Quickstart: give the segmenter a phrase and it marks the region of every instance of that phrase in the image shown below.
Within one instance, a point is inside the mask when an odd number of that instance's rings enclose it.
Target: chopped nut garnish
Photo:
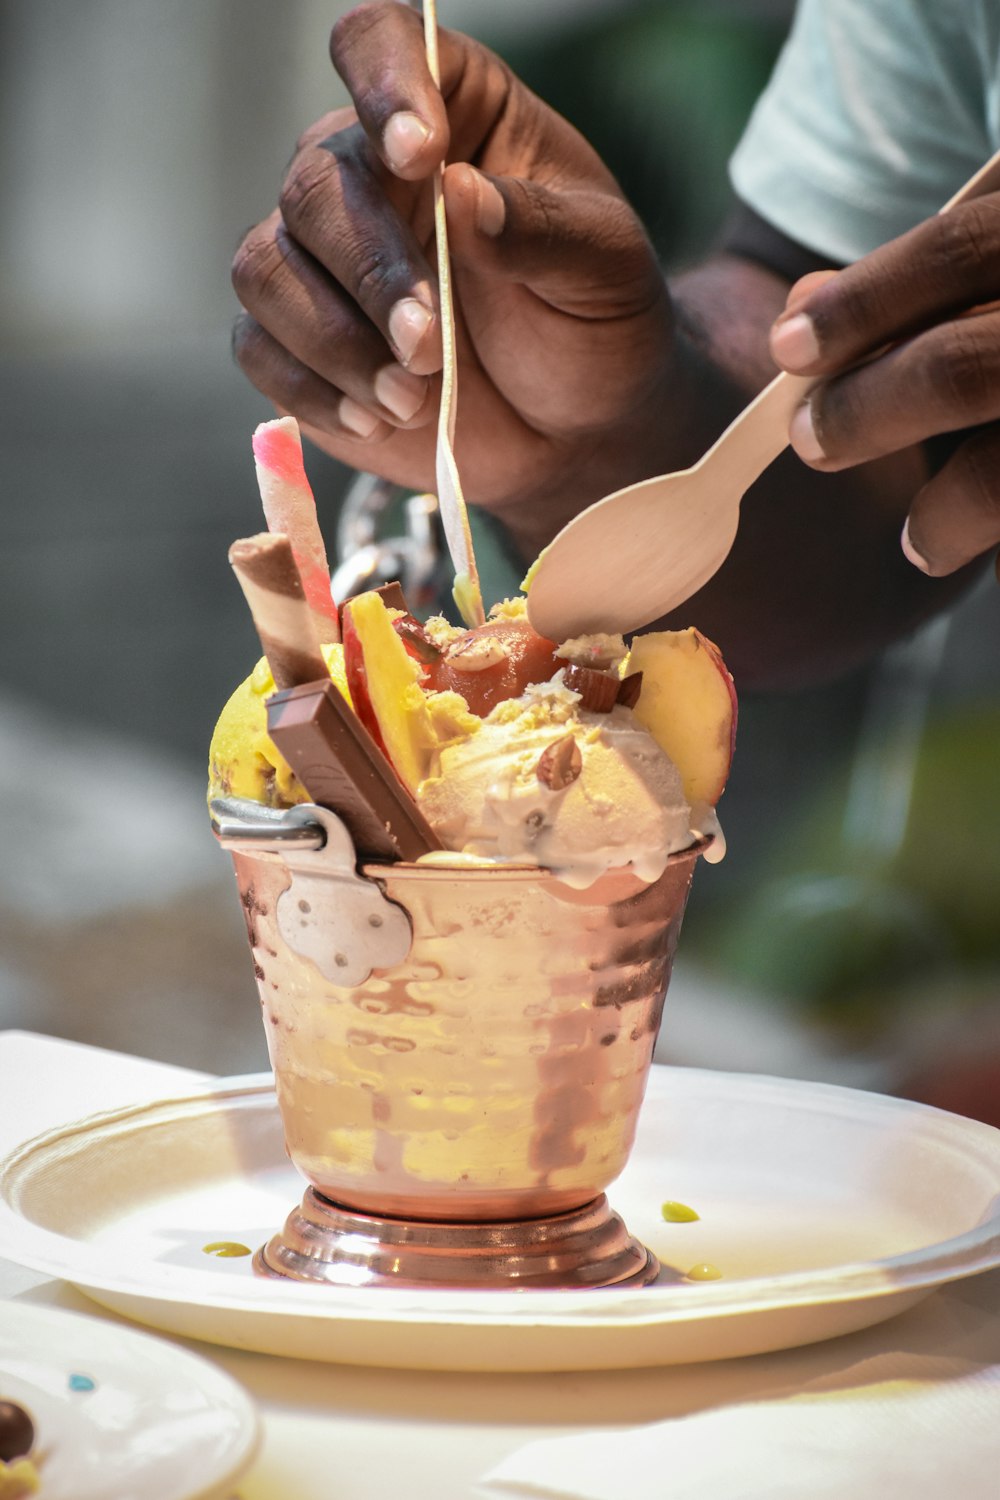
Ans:
[[[607,713],[613,708],[617,700],[621,683],[617,675],[574,664],[564,668],[563,679],[566,686],[580,695],[582,708],[594,712]]]
[[[463,628],[457,627],[440,615],[433,615],[426,618],[423,622],[423,627],[427,635],[443,652],[464,637],[465,633]]]
[[[567,734],[547,747],[540,757],[537,768],[537,778],[552,791],[561,791],[573,783],[582,772],[582,756],[573,734]]]
[[[407,645],[411,647],[419,660],[425,663],[429,663],[439,660],[443,653],[441,649],[428,635],[426,631],[417,621],[405,618],[395,621],[395,629]]]
[[[628,653],[623,637],[619,634],[595,633],[569,639],[560,644],[555,653],[559,657],[577,665],[593,667],[598,670],[616,668]]]

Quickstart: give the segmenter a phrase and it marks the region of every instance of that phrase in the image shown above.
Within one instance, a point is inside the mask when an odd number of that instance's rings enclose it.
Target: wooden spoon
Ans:
[[[542,553],[533,571],[528,594],[528,615],[537,632],[551,639],[561,640],[596,631],[630,632],[664,615],[684,602],[716,573],[734,544],[743,495],[788,444],[788,430],[793,413],[819,379],[781,373],[755,398],[693,467],[637,483],[594,503],[567,524]],[[940,210],[943,214],[960,203],[1000,187],[1000,151]]]

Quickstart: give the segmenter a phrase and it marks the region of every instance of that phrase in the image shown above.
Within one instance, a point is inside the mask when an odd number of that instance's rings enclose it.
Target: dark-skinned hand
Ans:
[[[796,373],[827,376],[792,420],[791,439],[798,456],[817,470],[836,471],[953,433],[950,456],[914,496],[903,531],[902,546],[913,564],[934,577],[949,574],[1000,544],[1000,304],[1000,194],[993,193],[923,223],[838,273],[817,272],[795,284],[771,335],[771,352],[781,366]]]
[[[610,475],[625,451],[638,472],[655,470],[637,456],[647,432],[663,425],[672,313],[662,273],[644,230],[607,169],[578,133],[527,89],[492,52],[458,33],[440,31],[441,93],[427,72],[421,18],[402,4],[380,3],[355,9],[338,23],[331,38],[331,56],[355,104],[327,116],[303,134],[282,186],[278,208],[243,239],[232,273],[244,314],[235,331],[236,358],[249,379],[329,454],[417,489],[432,489],[441,353],[433,256],[432,173],[442,160],[456,298],[459,348],[457,457],[468,499],[500,512],[543,497],[552,514],[549,530],[602,491],[604,454]]]

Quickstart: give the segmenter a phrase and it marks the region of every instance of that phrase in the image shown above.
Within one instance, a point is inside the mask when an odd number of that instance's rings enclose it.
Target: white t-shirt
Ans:
[[[932,215],[1000,146],[1000,0],[800,0],[789,38],[729,166],[737,195],[760,216],[794,240],[834,262],[849,262]]]

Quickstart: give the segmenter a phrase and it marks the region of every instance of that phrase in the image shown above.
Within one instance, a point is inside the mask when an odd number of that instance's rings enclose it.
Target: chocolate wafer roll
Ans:
[[[282,533],[262,533],[233,543],[228,556],[247,601],[277,689],[285,689],[328,676],[315,625],[288,537]]]

